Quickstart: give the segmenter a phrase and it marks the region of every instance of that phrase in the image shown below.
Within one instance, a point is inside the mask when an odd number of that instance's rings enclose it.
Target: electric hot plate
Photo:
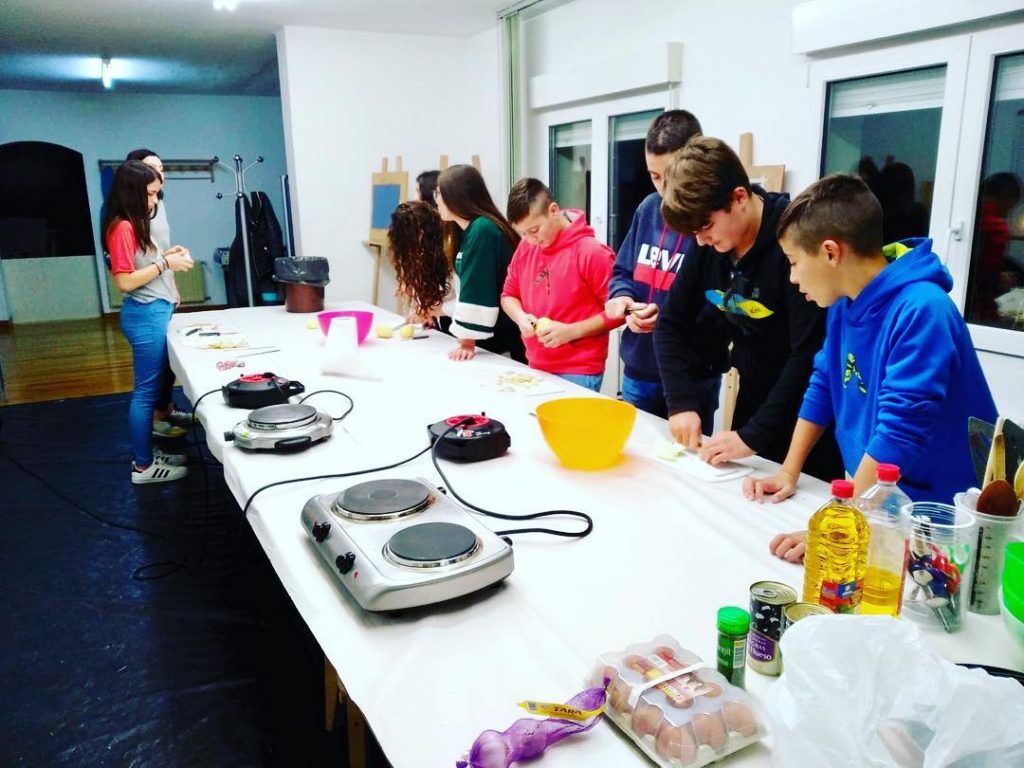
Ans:
[[[255,410],[224,435],[226,441],[234,441],[239,447],[251,450],[293,452],[304,450],[314,444],[329,437],[333,429],[333,421],[329,415],[319,411],[311,405],[287,403],[267,406]]]
[[[479,519],[422,479],[389,478],[361,483],[338,492],[319,495],[308,500],[301,513],[302,524],[332,574],[365,610],[388,611],[435,603],[467,594],[505,579],[513,570],[512,546],[489,529]]]

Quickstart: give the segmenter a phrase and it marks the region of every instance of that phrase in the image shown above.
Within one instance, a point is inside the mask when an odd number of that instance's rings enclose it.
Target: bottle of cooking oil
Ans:
[[[822,605],[836,613],[859,613],[866,565],[869,531],[865,517],[853,504],[853,483],[845,480],[834,480],[831,485],[832,499],[819,509],[809,520],[805,557],[805,576],[803,601]]]
[[[857,505],[867,519],[870,533],[861,613],[899,616],[902,603],[903,584],[909,551],[907,521],[910,498],[896,486],[901,474],[897,465],[881,463],[876,470],[877,482],[859,498]]]

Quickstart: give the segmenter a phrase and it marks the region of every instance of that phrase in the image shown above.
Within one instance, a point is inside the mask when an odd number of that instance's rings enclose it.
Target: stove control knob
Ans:
[[[312,534],[315,540],[319,543],[324,541],[329,535],[331,527],[330,522],[314,522],[311,529]]]
[[[347,552],[346,554],[338,556],[335,561],[336,566],[342,575],[347,574],[353,567],[355,560],[355,555],[351,552]]]

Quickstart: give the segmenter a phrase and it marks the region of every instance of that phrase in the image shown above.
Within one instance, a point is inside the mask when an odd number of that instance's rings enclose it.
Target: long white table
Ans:
[[[747,606],[749,584],[767,578],[801,588],[803,570],[770,556],[766,543],[776,532],[800,528],[827,496],[826,484],[804,477],[796,496],[782,505],[760,505],[743,499],[739,482],[700,482],[653,458],[653,445],[668,435],[665,421],[640,413],[620,464],[599,473],[562,469],[544,442],[532,411],[541,400],[587,393],[566,381],[563,392],[537,398],[500,392],[493,382],[499,373],[519,364],[484,352],[468,363],[446,359],[454,340],[439,334],[415,341],[367,339],[359,356],[380,378],[362,379],[321,374],[324,336],[306,326],[312,315],[290,314],[278,307],[176,315],[169,331],[171,363],[191,400],[238,377],[242,372],[269,371],[303,382],[307,389],[338,388],[354,398],[355,408],[326,442],[294,455],[248,453],[224,441],[223,433],[246,415],[226,406],[218,393],[205,398],[198,410],[211,450],[223,463],[226,482],[241,506],[257,488],[273,481],[383,465],[410,456],[427,445],[426,425],[451,415],[484,411],[505,424],[513,440],[510,454],[497,460],[444,468],[460,495],[485,508],[512,514],[559,508],[578,509],[594,517],[594,533],[580,541],[536,535],[515,537],[515,571],[502,585],[444,604],[389,614],[366,613],[343,589],[317,553],[298,519],[303,505],[312,495],[341,489],[376,476],[421,477],[440,483],[426,455],[406,466],[377,475],[285,485],[262,492],[249,508],[248,520],[284,586],[396,768],[453,765],[483,729],[503,730],[524,713],[514,705],[525,698],[561,702],[581,689],[597,655],[667,632],[713,665],[716,644],[715,613],[723,605]],[[947,659],[1024,670],[1024,654],[1007,636],[999,618],[969,614],[957,634],[928,633],[928,642]],[[606,721],[587,734],[557,745],[543,757],[543,766],[641,766],[647,759]],[[203,321],[243,329],[251,346],[276,346],[282,351],[244,358],[248,368],[217,371],[216,361],[236,357],[245,350],[199,350],[188,345],[177,330]],[[762,766],[770,763],[769,740],[733,756],[731,765]],[[759,699],[775,680],[747,671],[747,689]],[[343,408],[342,398],[325,393],[308,401],[335,415]],[[379,322],[398,322],[393,314],[376,309]],[[374,309],[358,301],[328,308]],[[514,527],[504,521],[488,520],[493,529]],[[752,459],[764,471],[773,465]]]

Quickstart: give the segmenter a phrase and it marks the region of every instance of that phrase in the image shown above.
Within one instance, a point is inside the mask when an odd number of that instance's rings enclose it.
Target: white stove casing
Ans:
[[[428,503],[422,510],[397,518],[381,520],[352,519],[335,511],[335,502],[343,491],[318,495],[308,500],[301,513],[301,521],[315,548],[344,587],[364,609],[371,611],[390,611],[437,603],[468,594],[505,579],[514,568],[512,546],[461,506],[421,478],[415,478],[428,492]],[[388,541],[401,530],[421,523],[449,523],[463,526],[476,534],[478,549],[467,558],[449,565],[431,567],[398,565],[383,554]]]

